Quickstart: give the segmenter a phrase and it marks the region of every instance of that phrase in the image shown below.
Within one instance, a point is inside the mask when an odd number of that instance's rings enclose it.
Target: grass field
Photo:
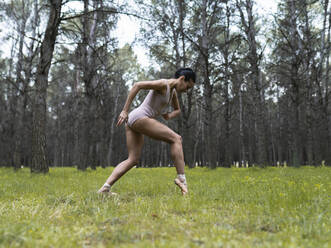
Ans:
[[[81,172],[73,168],[51,168],[49,175],[31,175],[27,168],[15,173],[12,169],[0,168],[0,247],[185,247],[331,247],[331,168],[302,167],[298,169],[292,168],[239,168],[210,170],[205,168],[186,169],[190,193],[183,198],[173,182],[175,175],[175,168],[143,168],[133,169],[118,182],[112,189],[119,194],[119,197],[101,197],[95,193],[111,172],[112,168]]]

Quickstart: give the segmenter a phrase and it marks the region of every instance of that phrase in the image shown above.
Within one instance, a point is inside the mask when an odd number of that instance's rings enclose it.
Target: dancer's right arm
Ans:
[[[162,79],[158,80],[152,81],[142,81],[135,83],[129,92],[129,93],[122,111],[119,116],[117,124],[117,126],[119,126],[125,121],[127,121],[128,116],[128,112],[130,108],[130,106],[133,100],[141,88],[142,89],[152,89],[161,91],[165,88],[167,87],[166,84],[166,80]]]

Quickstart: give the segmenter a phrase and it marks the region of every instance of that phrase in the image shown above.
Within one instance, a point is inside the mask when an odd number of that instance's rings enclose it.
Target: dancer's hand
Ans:
[[[171,119],[170,114],[171,113],[164,113],[166,114],[162,114],[162,117],[166,120],[167,120]]]
[[[127,122],[128,116],[128,112],[123,110],[120,114],[118,120],[117,125],[115,126],[120,126],[124,121]]]

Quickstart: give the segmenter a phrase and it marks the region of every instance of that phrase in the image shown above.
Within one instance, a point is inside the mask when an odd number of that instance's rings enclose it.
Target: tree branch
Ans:
[[[102,9],[99,8],[88,12],[87,13],[83,13],[75,15],[64,17],[61,18],[61,21],[67,21],[72,19],[79,18],[87,14],[91,14],[95,12],[101,12],[109,14],[121,14],[129,16],[133,16],[140,19],[151,21],[150,19],[146,18],[143,17],[133,13],[131,13],[119,11],[118,10],[114,8],[106,10]]]

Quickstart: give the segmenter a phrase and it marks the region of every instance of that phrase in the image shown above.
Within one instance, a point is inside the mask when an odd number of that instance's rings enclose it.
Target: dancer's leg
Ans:
[[[183,152],[182,145],[182,140],[181,136],[176,133],[165,125],[161,123],[154,119],[149,118],[145,118],[137,121],[133,124],[133,129],[140,133],[156,139],[164,141],[170,144],[171,156],[174,162],[177,172],[177,177],[175,180],[175,184],[180,187],[183,195],[187,194],[188,192],[184,170],[185,165]]]
[[[178,174],[184,174],[184,167],[185,167],[183,151],[182,146],[182,137],[165,125],[154,119],[150,118],[144,118],[137,121],[133,125],[133,129],[138,132],[148,136],[155,139],[164,141],[170,144],[170,148],[171,156],[173,160]]]
[[[122,176],[135,165],[137,164],[140,158],[141,152],[143,145],[143,135],[133,130],[129,127],[126,124],[126,138],[128,153],[128,158],[116,166],[107,180],[108,181],[105,182],[111,186]],[[99,192],[107,191],[106,187],[106,189],[100,188]]]

